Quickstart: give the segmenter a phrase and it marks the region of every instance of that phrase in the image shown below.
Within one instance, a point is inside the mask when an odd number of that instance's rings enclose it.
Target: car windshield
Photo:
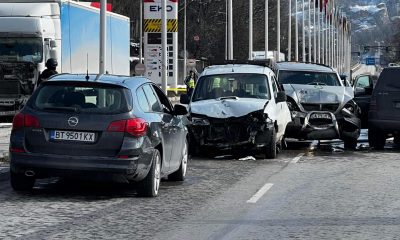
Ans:
[[[37,63],[42,61],[42,54],[43,50],[42,42],[41,38],[0,38],[0,60],[7,61],[18,61],[35,62]]]
[[[195,101],[211,99],[216,99],[224,97],[256,98],[261,99],[269,99],[270,97],[269,91],[267,83],[268,81],[266,76],[261,74],[242,74],[237,73],[233,74],[214,75],[204,76],[199,79],[197,84],[195,90],[192,101]]]
[[[289,84],[312,85],[316,85],[337,86],[341,86],[341,85],[337,76],[337,74],[333,73],[320,72],[298,71],[293,71],[281,70],[280,69],[278,79],[279,77],[279,82],[282,84]]]
[[[101,114],[114,114],[128,112],[131,108],[131,98],[128,89],[116,86],[78,82],[80,83],[58,82],[49,83],[40,88],[31,101],[31,105],[33,108],[45,111],[70,112]]]

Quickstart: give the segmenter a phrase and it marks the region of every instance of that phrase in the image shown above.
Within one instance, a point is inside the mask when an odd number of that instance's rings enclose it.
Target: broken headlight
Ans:
[[[192,117],[192,119],[191,120],[193,125],[210,125],[210,123],[208,119],[204,118]]]
[[[345,105],[342,110],[342,113],[344,113],[348,115],[356,115],[360,113],[360,110],[357,104],[352,100],[345,104]]]

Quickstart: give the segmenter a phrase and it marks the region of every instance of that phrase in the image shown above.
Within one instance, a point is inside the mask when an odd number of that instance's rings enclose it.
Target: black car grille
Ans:
[[[303,103],[302,105],[304,109],[304,110],[309,111],[321,111],[336,112],[339,106],[339,104],[309,104]]]

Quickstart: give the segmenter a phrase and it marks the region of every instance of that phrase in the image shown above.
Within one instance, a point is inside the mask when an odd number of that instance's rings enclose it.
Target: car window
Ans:
[[[29,105],[38,110],[51,111],[74,111],[82,113],[105,114],[111,114],[128,112],[132,107],[132,99],[130,94],[130,90],[119,86],[104,84],[76,82],[49,82],[37,90]]]
[[[161,103],[163,108],[167,109],[168,112],[172,112],[173,109],[171,104],[169,100],[162,91],[161,89],[156,86],[152,85],[153,90],[156,92],[157,96]]]
[[[149,103],[151,110],[151,111],[158,112],[162,112],[162,108],[155,93],[152,88],[149,84],[147,84],[143,86],[143,89]]]
[[[316,85],[337,86],[341,86],[340,82],[336,73],[318,72],[302,71],[298,71],[280,70],[279,73],[279,82],[282,84],[288,84],[311,85]]]
[[[370,86],[369,76],[360,76],[357,81],[356,83],[356,87],[364,88]]]
[[[233,74],[211,75],[201,77],[198,81],[195,90],[192,101],[197,101],[201,100],[214,99],[225,97],[234,96],[244,98],[249,98],[270,99],[270,92],[268,86],[268,81],[267,76],[261,74],[245,73],[247,74],[235,73]]]
[[[399,91],[400,89],[400,68],[385,68],[382,72],[378,80],[377,85],[378,88],[382,89],[383,86],[384,90],[391,91]]]
[[[137,89],[136,94],[138,102],[139,107],[145,112],[150,112],[151,110],[151,109],[146,96],[142,88],[141,87]]]

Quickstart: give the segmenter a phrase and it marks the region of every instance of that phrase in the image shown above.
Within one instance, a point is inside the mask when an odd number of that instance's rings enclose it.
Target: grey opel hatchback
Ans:
[[[11,184],[14,190],[28,190],[33,188],[36,179],[51,177],[83,178],[107,180],[132,183],[136,186],[139,196],[157,197],[161,178],[167,176],[171,180],[181,181],[185,179],[188,156],[187,130],[184,118],[188,111],[181,105],[173,106],[163,92],[148,79],[141,77],[128,77],[107,75],[95,76],[65,74],[56,76],[50,80],[41,84],[21,111],[14,118],[10,140]]]

